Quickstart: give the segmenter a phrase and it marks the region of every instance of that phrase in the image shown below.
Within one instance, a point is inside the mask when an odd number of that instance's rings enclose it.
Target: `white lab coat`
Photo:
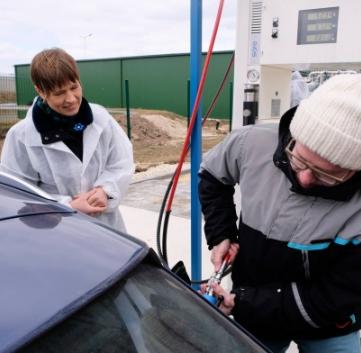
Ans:
[[[37,185],[60,202],[68,205],[73,196],[81,192],[86,192],[96,186],[101,186],[109,197],[107,210],[96,218],[118,230],[125,231],[125,227],[118,207],[121,199],[127,191],[134,169],[132,145],[122,129],[108,112],[101,106],[94,104],[90,104],[93,115],[93,123],[87,126],[83,133],[83,161],[80,161],[76,155],[61,141],[46,145],[42,143],[40,133],[36,130],[32,118],[32,106],[28,111],[24,120],[17,123],[8,131],[3,148],[1,158],[1,170],[15,175]]]

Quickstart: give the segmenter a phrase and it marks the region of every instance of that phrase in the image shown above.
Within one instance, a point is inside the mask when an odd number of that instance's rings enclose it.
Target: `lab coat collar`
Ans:
[[[103,131],[108,123],[108,119],[105,118],[104,114],[108,114],[105,109],[97,105],[89,103],[90,107],[93,113],[93,123],[87,126],[88,127],[84,130],[83,141],[83,169],[85,169],[94,153],[101,135]],[[32,118],[32,113],[33,105],[28,111],[24,122],[26,126],[25,145],[33,147],[41,147],[47,149],[51,149],[73,154],[71,150],[61,141],[45,145],[42,142],[40,133],[35,128]],[[77,159],[75,155],[73,156]]]
[[[55,142],[62,141],[70,136],[82,134],[85,128],[93,122],[93,114],[87,101],[83,96],[78,113],[73,117],[64,116],[51,109],[39,96],[33,105],[32,114],[33,120],[36,130],[40,133],[43,145],[51,144]]]

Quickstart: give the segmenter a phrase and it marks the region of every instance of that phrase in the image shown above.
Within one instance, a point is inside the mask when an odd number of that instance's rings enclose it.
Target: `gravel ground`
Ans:
[[[175,171],[177,166],[176,164],[160,164],[160,165],[153,167],[152,167],[147,170],[143,172],[139,172],[134,174],[132,180],[132,184],[134,183],[138,183],[149,179],[170,177]],[[184,163],[182,168],[182,172],[185,172],[190,170],[190,163]]]
[[[125,197],[121,202],[122,205],[149,210],[147,211],[159,212],[167,188],[177,165],[163,164],[156,167],[153,167],[144,172],[136,173],[133,178],[132,182]],[[190,167],[189,163],[185,163],[182,169],[182,173],[179,179],[172,207],[172,215],[185,218],[190,218],[190,202],[191,198],[190,185]]]

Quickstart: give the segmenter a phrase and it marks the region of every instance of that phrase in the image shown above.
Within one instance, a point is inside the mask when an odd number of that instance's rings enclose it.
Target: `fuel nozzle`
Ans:
[[[222,264],[219,270],[214,272],[210,278],[207,284],[207,288],[205,294],[203,294],[203,297],[208,300],[208,301],[214,305],[218,304],[217,303],[217,297],[214,295],[212,285],[213,284],[215,283],[220,284],[221,280],[223,277],[225,272],[228,267],[229,259],[229,255],[227,254],[224,259]]]

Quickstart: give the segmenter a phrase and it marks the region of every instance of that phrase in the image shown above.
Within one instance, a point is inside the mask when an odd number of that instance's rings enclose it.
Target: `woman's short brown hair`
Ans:
[[[33,58],[31,65],[31,78],[35,86],[44,93],[48,93],[60,87],[69,82],[73,82],[80,81],[78,68],[76,62],[73,57],[63,50],[59,48],[53,48],[51,49],[47,49],[40,52]]]

